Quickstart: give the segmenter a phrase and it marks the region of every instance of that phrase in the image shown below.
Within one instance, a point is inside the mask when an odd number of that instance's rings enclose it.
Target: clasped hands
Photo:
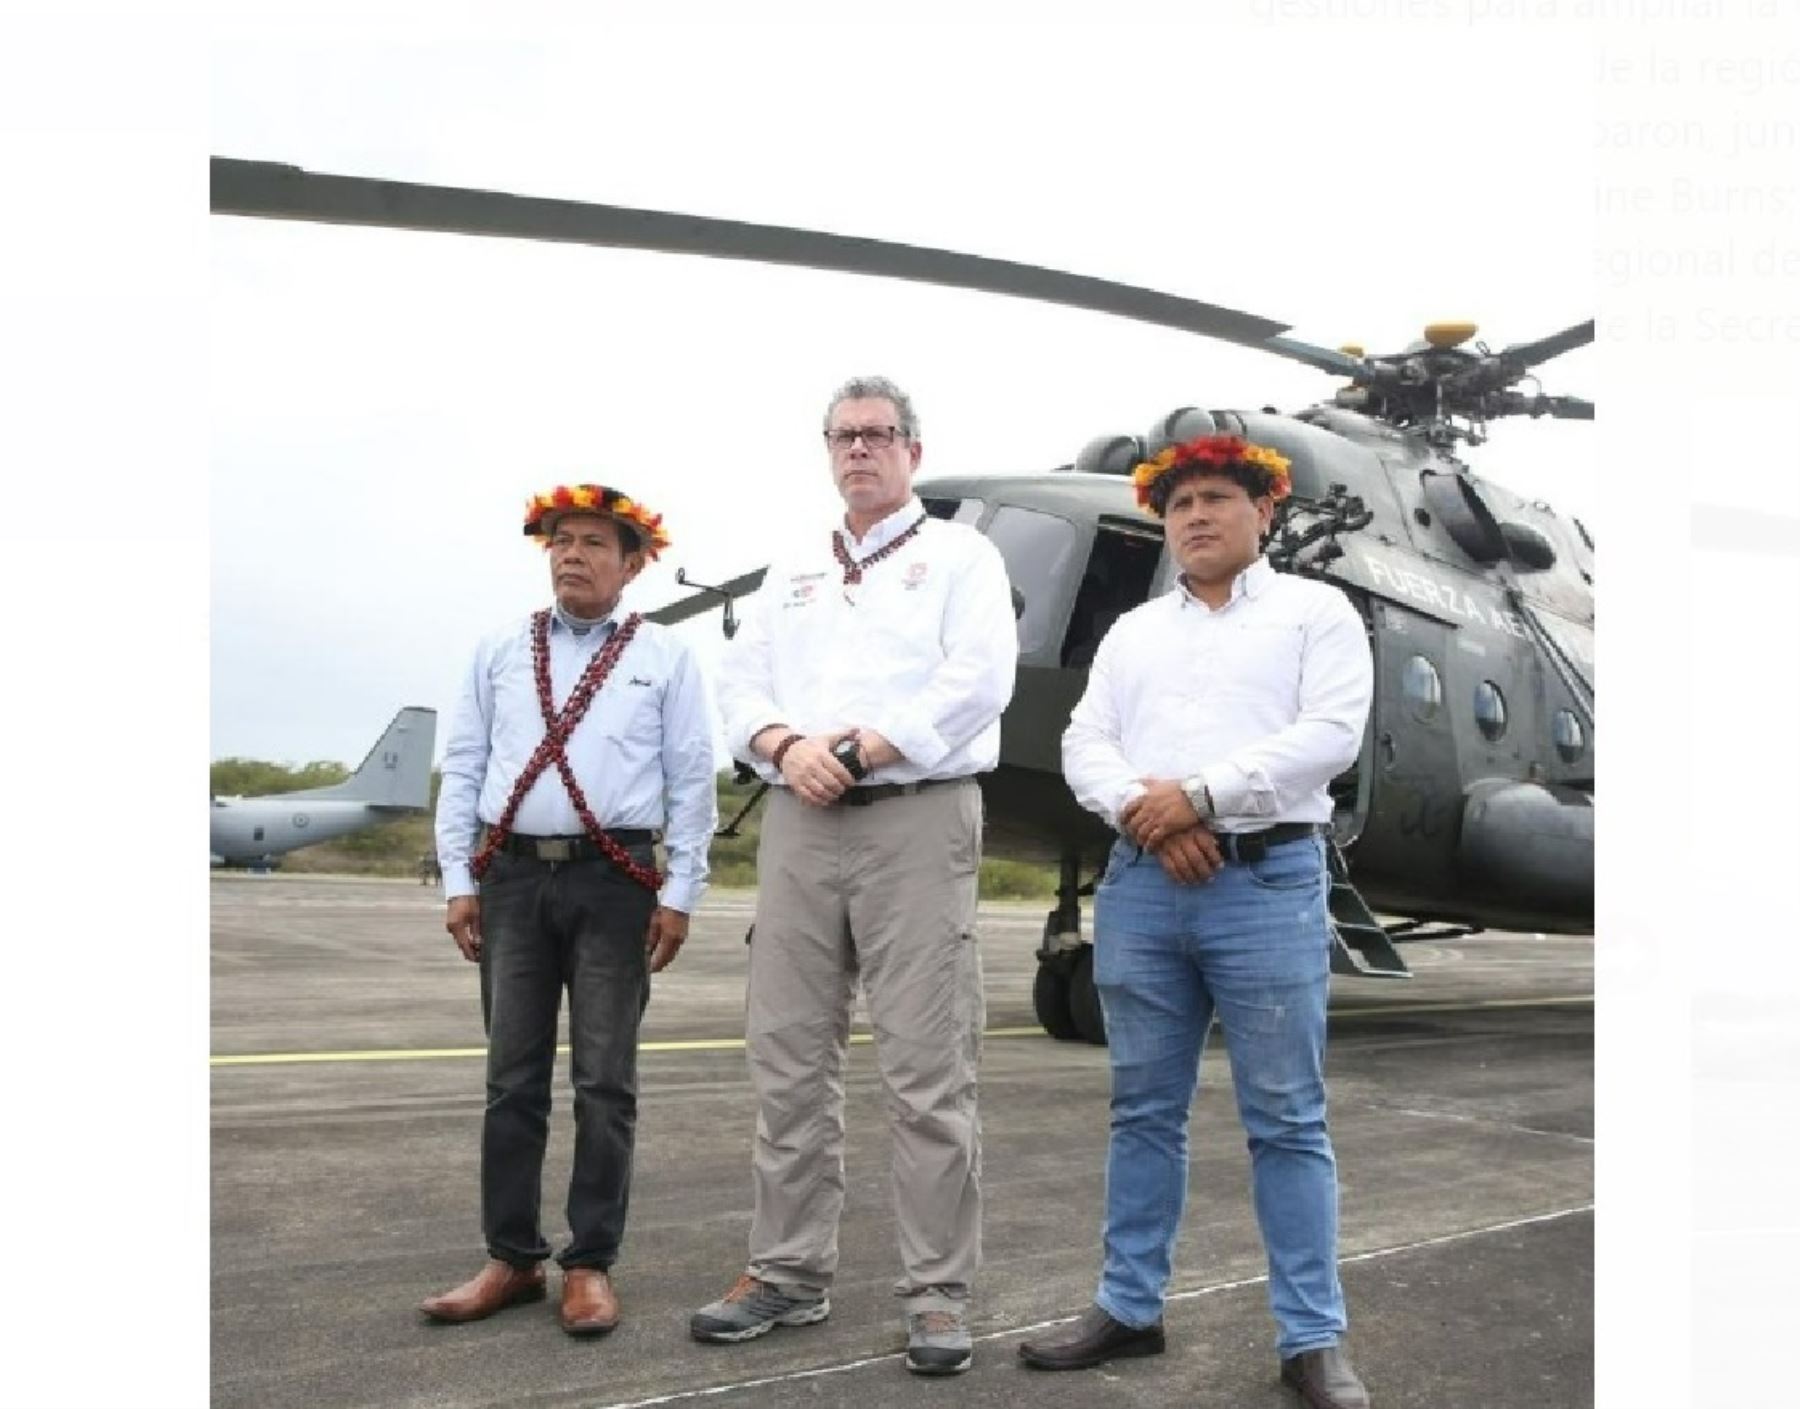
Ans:
[[[1179,884],[1195,884],[1209,880],[1222,867],[1223,859],[1218,842],[1196,811],[1177,780],[1142,778],[1146,792],[1128,802],[1119,815],[1120,828],[1133,843],[1156,856],[1168,876]]]
[[[779,773],[796,797],[814,806],[827,807],[837,802],[856,781],[842,764],[830,754],[831,749],[847,737],[856,736],[862,758],[871,771],[898,762],[903,755],[876,729],[849,727],[797,739],[783,752]],[[773,728],[758,735],[754,745],[768,757],[790,730]]]
[[[649,973],[658,973],[672,962],[688,935],[690,917],[685,913],[659,904],[652,913],[645,937]],[[453,898],[448,902],[445,927],[454,940],[460,953],[470,962],[479,962],[484,942],[478,897],[471,895]]]

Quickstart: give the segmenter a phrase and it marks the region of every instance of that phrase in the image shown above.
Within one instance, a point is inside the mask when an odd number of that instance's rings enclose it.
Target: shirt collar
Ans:
[[[1224,610],[1246,597],[1253,599],[1262,593],[1273,580],[1274,571],[1265,558],[1260,556],[1234,578],[1226,605],[1217,610]],[[1209,611],[1214,610],[1190,591],[1185,580],[1185,573],[1176,577],[1176,587],[1181,605],[1193,604]]]
[[[584,640],[590,637],[600,640],[605,640],[617,625],[617,611],[615,607],[615,611],[596,624],[590,623],[590,630],[582,636],[575,638]],[[559,604],[553,603],[551,609],[553,631],[559,628],[570,635],[575,636],[575,626],[573,620]]]
[[[924,511],[921,502],[916,495],[911,497],[898,509],[872,526],[863,538],[855,539],[846,523],[842,528],[846,540],[859,550],[859,555],[865,555],[870,551],[878,550],[912,525]]]

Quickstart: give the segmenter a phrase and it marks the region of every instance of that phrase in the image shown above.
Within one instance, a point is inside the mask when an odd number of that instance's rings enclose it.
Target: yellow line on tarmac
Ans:
[[[214,1055],[208,1058],[210,1067],[230,1067],[418,1061],[485,1057],[485,1047],[425,1049],[386,1049],[327,1052],[291,1052]],[[1333,1022],[1366,1017],[1477,1011],[1495,1009],[1593,1003],[1593,994],[1537,998],[1482,1000],[1456,1004],[1401,1004],[1332,1013]],[[743,1050],[745,1043],[741,1038],[726,1038],[650,1041],[639,1044],[640,1053],[669,1053]],[[1045,1037],[1041,1027],[992,1028],[983,1033],[984,1040]],[[874,1041],[871,1033],[858,1032],[849,1036],[852,1045],[865,1045]],[[570,1049],[564,1044],[556,1050],[565,1056]]]

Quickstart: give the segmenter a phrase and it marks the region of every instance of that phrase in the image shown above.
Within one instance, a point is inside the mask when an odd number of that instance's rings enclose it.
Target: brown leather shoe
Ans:
[[[1160,1319],[1149,1327],[1133,1328],[1118,1322],[1097,1305],[1090,1305],[1070,1326],[1049,1336],[1021,1343],[1017,1349],[1018,1358],[1029,1367],[1045,1370],[1070,1370],[1092,1368],[1114,1359],[1161,1354],[1165,1348],[1164,1330]]]
[[[519,1268],[498,1259],[490,1259],[475,1277],[450,1291],[421,1303],[420,1310],[432,1320],[449,1323],[464,1323],[483,1319],[514,1304],[544,1299],[545,1279],[541,1266]]]
[[[597,1336],[613,1331],[620,1318],[619,1304],[607,1273],[597,1268],[576,1267],[567,1269],[564,1274],[559,1318],[563,1330],[573,1336]]]
[[[1314,1409],[1370,1409],[1370,1400],[1364,1387],[1341,1348],[1335,1346],[1303,1353],[1281,1361],[1281,1380],[1297,1391],[1306,1404]]]

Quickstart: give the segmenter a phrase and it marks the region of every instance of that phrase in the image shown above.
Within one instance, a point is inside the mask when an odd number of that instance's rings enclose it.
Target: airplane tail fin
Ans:
[[[429,804],[431,766],[435,743],[436,710],[423,707],[402,708],[350,778],[338,784],[286,795],[292,798],[327,798],[360,802],[381,807],[425,809]]]

